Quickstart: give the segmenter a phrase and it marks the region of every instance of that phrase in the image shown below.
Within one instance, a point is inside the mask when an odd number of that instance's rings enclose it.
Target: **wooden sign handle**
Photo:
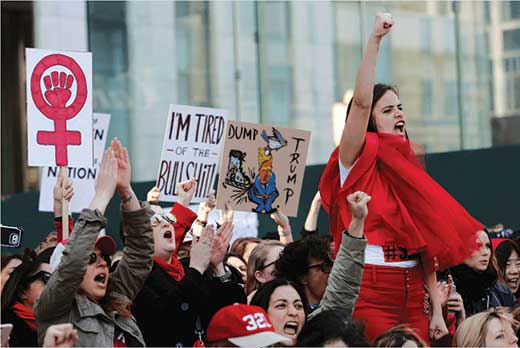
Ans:
[[[68,239],[69,237],[69,210],[68,203],[64,196],[64,194],[62,194],[62,235],[63,240]],[[60,171],[63,178],[62,185],[62,193],[64,193],[64,189],[65,183],[68,178],[68,167],[66,166],[62,166],[61,168],[60,166]]]

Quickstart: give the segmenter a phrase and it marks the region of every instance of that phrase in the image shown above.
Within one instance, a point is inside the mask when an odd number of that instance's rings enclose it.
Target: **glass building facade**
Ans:
[[[487,147],[491,145],[491,70],[488,58],[486,26],[487,10],[484,2],[462,2],[455,6],[450,2],[193,2],[92,2],[88,2],[88,43],[94,57],[94,111],[112,113],[111,135],[119,137],[130,146],[130,152],[134,158],[136,180],[153,180],[159,160],[163,129],[169,104],[174,103],[227,108],[234,119],[312,130],[309,164],[325,163],[334,145],[332,138],[332,106],[342,99],[344,92],[353,89],[357,71],[376,11],[392,12],[397,22],[392,32],[384,41],[378,58],[377,81],[397,85],[408,119],[408,129],[414,141],[424,145],[428,152],[436,152]],[[512,33],[507,45],[515,45],[516,33]]]
[[[129,148],[132,159],[135,181],[154,180],[157,173],[168,106],[172,103],[226,108],[233,119],[312,131],[308,164],[325,163],[334,147],[333,134],[333,107],[353,88],[358,67],[377,11],[391,12],[397,22],[391,33],[384,39],[377,63],[377,81],[397,85],[408,121],[407,128],[412,139],[425,147],[427,153],[490,147],[492,143],[492,118],[520,115],[520,4],[513,1],[495,2],[408,1],[404,2],[372,1],[287,1],[213,1],[139,1],[119,2],[99,1],[77,2],[34,2],[36,23],[53,13],[81,12],[83,20],[74,22],[86,30],[84,49],[93,52],[94,111],[112,114],[109,136],[118,136]],[[35,47],[73,49],[65,44],[48,47],[45,36],[53,36],[51,31],[41,31],[35,37]]]

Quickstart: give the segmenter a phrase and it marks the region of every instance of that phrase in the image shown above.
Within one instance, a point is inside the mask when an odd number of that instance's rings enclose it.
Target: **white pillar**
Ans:
[[[165,126],[170,103],[177,103],[177,79],[175,41],[175,2],[157,2],[151,3],[128,1],[126,5],[126,16],[128,44],[129,118],[129,152],[132,158],[133,180],[138,181],[154,180],[157,176],[160,159]]]
[[[328,1],[322,2],[291,2],[291,33],[293,77],[294,99],[292,110],[293,114],[291,127],[303,129],[312,130],[312,143],[307,161],[308,164],[323,163],[323,153],[329,153],[334,146],[332,138],[332,124],[331,109],[335,102],[334,97],[334,47],[332,2]]]
[[[88,51],[87,14],[87,6],[86,1],[34,1],[34,20],[35,48],[63,50]]]

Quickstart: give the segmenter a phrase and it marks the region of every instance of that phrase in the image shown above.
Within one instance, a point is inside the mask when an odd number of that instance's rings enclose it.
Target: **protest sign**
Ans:
[[[72,180],[74,188],[74,195],[70,204],[70,211],[78,213],[84,208],[88,206],[95,194],[95,181],[99,169],[99,165],[105,149],[110,119],[110,114],[99,114],[95,113],[93,116],[93,133],[94,155],[94,164],[92,167],[68,168],[68,177]],[[55,167],[46,166],[43,167],[40,185],[39,211],[53,212],[53,189],[59,173],[59,168]]]
[[[47,166],[91,167],[93,159],[92,130],[92,57],[91,53],[56,51],[26,48],[25,52],[27,69],[26,74],[28,161],[28,166]]]
[[[223,209],[226,203],[234,210],[269,214],[280,208],[287,216],[296,216],[305,167],[311,132],[235,121],[229,121],[227,127],[222,160],[219,173],[217,200],[217,208]]]
[[[224,138],[225,127],[228,115],[226,110],[210,108],[176,105],[170,105],[165,131],[162,153],[156,185],[160,190],[159,201],[177,201],[177,183],[193,178],[197,179],[197,187],[192,202],[197,203],[205,199],[213,187],[217,171],[217,167]]]

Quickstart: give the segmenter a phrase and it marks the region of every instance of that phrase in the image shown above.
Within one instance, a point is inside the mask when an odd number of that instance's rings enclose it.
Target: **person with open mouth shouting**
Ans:
[[[354,317],[366,322],[368,339],[372,340],[396,324],[407,324],[418,331],[423,339],[438,339],[448,333],[442,314],[440,295],[437,290],[436,267],[442,270],[461,263],[476,249],[475,234],[484,227],[471,216],[459,203],[424,171],[412,150],[407,131],[407,118],[396,87],[382,83],[375,84],[376,74],[376,61],[383,40],[391,31],[395,23],[391,13],[378,13],[359,68],[352,99],[348,105],[345,124],[339,146],[332,154],[322,175],[319,188],[322,204],[330,217],[330,232],[338,246],[343,232],[348,227],[352,218],[346,196],[361,190],[372,197],[371,208],[365,223],[365,235],[368,240],[365,265],[360,293],[354,311]],[[423,307],[424,285],[428,286],[432,303],[432,314],[429,318]]]
[[[83,209],[66,244],[58,265],[49,280],[34,308],[38,329],[38,341],[42,343],[47,330],[51,325],[71,322],[78,335],[75,345],[81,347],[146,346],[143,337],[130,311],[132,302],[144,283],[152,266],[153,245],[152,228],[149,217],[153,214],[147,204],[139,202],[130,184],[131,170],[127,150],[115,138],[103,155],[95,185],[95,195],[88,208]],[[104,213],[116,189],[121,200],[121,215],[125,240],[124,254],[113,274],[109,274],[110,259],[105,252],[108,247],[102,243],[113,244],[106,237],[103,242],[98,241],[98,234],[105,225]]]
[[[167,215],[159,205],[151,205],[155,213],[151,218],[154,242],[153,267],[142,289],[135,300],[132,310],[142,331],[147,346],[192,346],[197,342],[202,342],[205,330],[212,316],[220,307],[219,300],[224,301],[226,305],[236,302],[246,302],[242,287],[227,274],[223,264],[223,260],[232,236],[233,226],[230,221],[225,221],[215,233],[213,225],[200,226],[193,238],[188,264],[184,266],[178,258],[177,252],[187,230],[197,216],[188,208],[196,189],[197,182],[192,179],[177,184],[178,200]],[[207,277],[207,273],[211,273],[212,277]]]

